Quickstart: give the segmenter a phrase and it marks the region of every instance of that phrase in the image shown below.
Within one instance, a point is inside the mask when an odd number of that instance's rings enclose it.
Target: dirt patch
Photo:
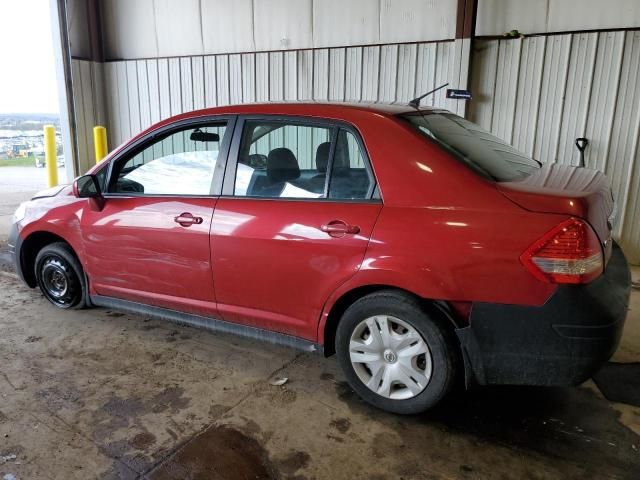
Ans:
[[[223,480],[253,480],[274,479],[278,478],[278,473],[269,460],[267,452],[256,440],[229,426],[216,426],[210,428],[189,442],[167,461],[161,465],[150,474],[147,478],[154,480],[182,478],[196,480],[202,479]]]
[[[177,386],[172,386],[164,389],[153,397],[151,401],[151,412],[158,413],[168,410],[170,413],[175,414],[189,406],[191,399],[183,396],[184,394],[184,388]]]
[[[137,398],[122,398],[114,395],[103,405],[102,410],[111,416],[126,418],[136,417],[145,411],[145,407],[142,401]]]
[[[209,417],[212,419],[216,419],[220,417],[230,409],[230,407],[225,405],[215,404],[214,404],[210,406],[209,411]]]
[[[174,342],[177,340],[179,333],[177,330],[173,330],[173,331],[167,333],[165,339],[166,342]]]
[[[144,450],[146,449],[155,443],[156,439],[154,435],[147,431],[138,434],[134,436],[130,443],[131,446],[139,450]]]
[[[345,418],[337,418],[339,419],[332,420],[330,423],[331,427],[335,428],[340,433],[344,434],[350,429],[351,425],[351,423],[349,419]]]
[[[84,404],[81,392],[72,386],[62,383],[62,384],[37,391],[35,396],[39,399],[43,400],[51,410],[56,411],[62,408],[75,406],[82,407]]]
[[[299,470],[304,468],[308,465],[310,460],[310,456],[306,452],[298,451],[297,450],[290,453],[285,457],[277,462],[279,468],[281,472],[285,474],[290,476],[296,474]]]
[[[15,268],[13,257],[9,252],[8,246],[7,246],[6,242],[0,241],[0,271],[12,273],[16,273]]]
[[[141,472],[149,469],[152,465],[152,460],[140,452],[134,451],[132,453],[132,442],[126,439],[111,442],[105,445],[99,446],[100,451],[109,457],[115,460],[115,464],[124,465],[129,469],[135,472]]]
[[[332,434],[327,434],[326,437],[328,439],[334,441],[338,443],[344,443],[345,441],[346,440],[342,437],[337,436]]]
[[[425,441],[426,429],[421,429],[420,425],[435,427],[436,431],[475,437],[479,442],[506,445],[534,455],[541,454],[549,458],[558,457],[582,466],[587,477],[599,478],[604,473],[621,478],[637,478],[637,466],[640,459],[640,437],[619,421],[619,413],[606,401],[585,388],[521,387],[485,387],[466,392],[460,392],[450,396],[436,408],[421,415],[404,417],[387,414],[364,403],[346,383],[341,382],[336,385],[336,393],[353,412],[367,416],[394,430],[402,440],[404,448],[377,451],[375,446],[384,444],[383,439],[373,442],[373,453],[388,457],[401,456],[413,453],[419,457],[418,445]]]

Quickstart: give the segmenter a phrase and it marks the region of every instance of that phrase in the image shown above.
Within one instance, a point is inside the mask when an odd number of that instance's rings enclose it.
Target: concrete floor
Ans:
[[[35,479],[141,478],[158,479],[183,478],[246,479],[275,478],[306,479],[563,479],[640,478],[640,408],[606,400],[592,381],[578,388],[515,388],[494,387],[455,393],[436,410],[412,418],[386,414],[362,403],[346,384],[334,358],[324,358],[229,335],[214,334],[151,319],[100,309],[64,312],[49,305],[39,292],[23,286],[0,260],[0,478]],[[634,291],[624,336],[614,361],[640,363],[640,291]],[[284,386],[271,386],[270,378],[288,377]]]
[[[580,388],[486,388],[453,395],[439,409],[416,417],[403,417],[386,414],[364,405],[347,386],[334,360],[227,335],[213,334],[150,319],[100,309],[64,312],[49,305],[37,290],[26,289],[12,275],[1,274],[0,285],[0,475],[13,474],[19,479],[44,478],[214,478],[218,479],[297,478],[393,479],[478,478],[496,479],[603,478],[638,479],[640,474],[640,408],[607,402],[591,382]],[[638,337],[640,292],[636,292],[620,354],[627,361],[640,361]],[[275,377],[288,377],[286,385],[274,387],[268,382]]]

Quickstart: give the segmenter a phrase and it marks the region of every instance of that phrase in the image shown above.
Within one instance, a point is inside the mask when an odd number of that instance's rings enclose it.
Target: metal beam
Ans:
[[[458,0],[456,24],[456,39],[461,38],[471,38],[475,37],[475,30],[478,4],[478,0]]]
[[[70,181],[77,176],[79,171],[77,150],[75,112],[73,100],[73,94],[71,68],[71,59],[69,47],[68,26],[65,0],[50,0],[50,6],[54,56],[55,60],[58,92],[59,109],[63,148],[65,157],[65,165],[67,180]]]

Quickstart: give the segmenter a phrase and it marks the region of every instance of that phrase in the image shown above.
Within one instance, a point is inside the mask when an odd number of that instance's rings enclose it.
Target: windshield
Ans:
[[[402,114],[402,118],[406,120],[425,136],[437,142],[447,148],[459,159],[476,171],[486,177],[499,182],[522,180],[540,168],[540,163],[518,151],[508,144],[475,124],[451,113],[437,112]]]

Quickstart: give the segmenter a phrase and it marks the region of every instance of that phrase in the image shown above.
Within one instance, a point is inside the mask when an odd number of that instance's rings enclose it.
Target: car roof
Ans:
[[[383,115],[389,117],[407,113],[416,112],[415,108],[407,104],[376,102],[335,102],[306,100],[300,101],[249,103],[212,107],[186,112],[164,119],[144,130],[111,152],[109,157],[115,155],[126,146],[156,130],[182,120],[194,119],[214,115],[280,115],[303,116],[347,120],[351,117],[357,116],[362,118],[362,114],[371,114],[377,116]],[[428,112],[444,111],[439,107],[420,107],[419,111]]]
[[[374,102],[335,102],[306,100],[308,101],[301,101],[250,103],[212,107],[184,113],[167,119],[167,123],[185,118],[221,114],[267,114],[323,116],[329,115],[339,117],[347,110],[373,113],[387,115],[396,115],[417,111],[407,104]],[[423,111],[430,111],[438,109],[429,107],[419,107]]]

